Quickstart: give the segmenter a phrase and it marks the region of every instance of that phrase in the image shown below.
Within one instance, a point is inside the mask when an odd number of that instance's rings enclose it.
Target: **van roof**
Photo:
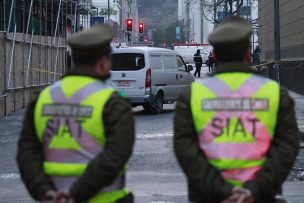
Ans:
[[[130,52],[128,51],[133,52],[137,51],[144,52],[176,52],[174,51],[169,49],[154,47],[149,47],[142,46],[138,47],[131,47],[116,49],[115,48],[114,53],[121,53]]]

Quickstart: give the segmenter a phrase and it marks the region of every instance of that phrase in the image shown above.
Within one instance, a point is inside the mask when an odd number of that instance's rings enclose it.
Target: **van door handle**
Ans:
[[[176,80],[178,80],[178,75],[176,75]]]

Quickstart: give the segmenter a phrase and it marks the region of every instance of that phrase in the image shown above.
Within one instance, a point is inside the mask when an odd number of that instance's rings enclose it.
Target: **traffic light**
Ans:
[[[144,23],[139,23],[139,33],[142,34],[144,33]]]
[[[133,20],[129,18],[127,20],[127,31],[132,31],[133,24]]]

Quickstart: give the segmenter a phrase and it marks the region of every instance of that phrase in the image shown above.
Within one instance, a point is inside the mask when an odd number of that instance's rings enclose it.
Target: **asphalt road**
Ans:
[[[177,163],[173,151],[172,141],[173,129],[174,104],[172,105],[165,105],[165,111],[160,115],[150,115],[145,113],[141,107],[134,109],[134,113],[136,121],[137,137],[133,156],[131,158],[129,164],[129,170],[127,176],[127,186],[136,195],[136,203],[187,203],[187,191],[186,180]],[[0,202],[33,202],[29,196],[20,180],[15,161],[16,148],[16,144],[21,127],[24,110],[19,110],[8,117],[0,119],[0,152],[1,156],[0,163]],[[294,181],[285,183],[285,195],[291,203],[303,202],[304,192],[304,184],[300,181]],[[302,127],[304,123],[304,97],[300,95],[293,95],[297,103],[296,107],[299,124]],[[298,159],[297,167],[303,167],[302,163],[304,159],[303,152],[301,152]]]

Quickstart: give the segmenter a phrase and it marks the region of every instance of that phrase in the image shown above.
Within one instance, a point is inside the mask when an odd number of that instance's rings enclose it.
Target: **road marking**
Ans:
[[[168,138],[173,136],[173,133],[146,133],[144,134],[140,133],[142,134],[137,134],[136,137],[140,139],[155,138]]]
[[[0,179],[9,180],[13,180],[20,179],[20,174],[18,173],[4,173],[0,174]]]
[[[151,201],[151,203],[174,203],[176,202],[172,202],[158,201]]]

